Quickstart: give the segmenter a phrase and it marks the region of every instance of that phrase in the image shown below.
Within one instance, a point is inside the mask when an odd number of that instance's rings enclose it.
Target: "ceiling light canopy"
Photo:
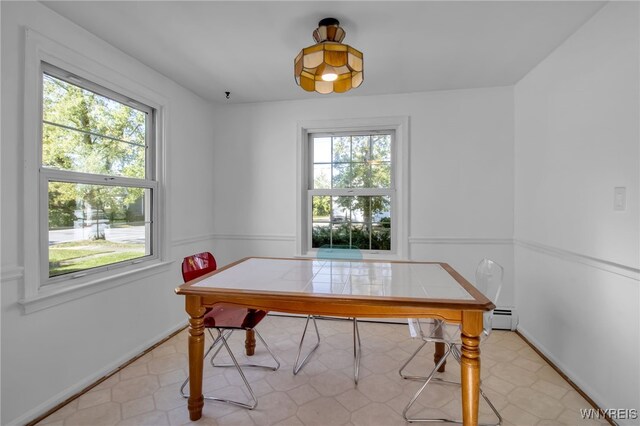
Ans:
[[[326,94],[334,92],[341,93],[360,86],[363,80],[363,54],[350,46],[341,43],[347,33],[339,25],[339,20],[332,18],[325,18],[319,22],[318,27],[312,34],[317,44],[303,49],[296,57],[294,63],[294,71],[297,84],[307,91],[315,91],[322,94]]]

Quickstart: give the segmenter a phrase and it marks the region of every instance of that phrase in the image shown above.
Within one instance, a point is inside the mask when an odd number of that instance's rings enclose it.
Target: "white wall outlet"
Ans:
[[[626,210],[626,187],[615,187],[614,190],[614,210],[617,211],[622,211]]]

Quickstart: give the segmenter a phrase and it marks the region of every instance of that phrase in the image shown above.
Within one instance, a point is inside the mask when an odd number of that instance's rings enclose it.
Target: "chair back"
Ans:
[[[200,253],[185,257],[182,264],[182,273],[184,282],[190,281],[217,269],[216,261],[213,255],[209,251]]]
[[[325,245],[318,249],[317,255],[317,259],[345,260],[363,260],[362,252],[356,246],[344,245],[335,245],[331,246]]]
[[[503,277],[504,271],[502,266],[491,260],[484,258],[479,264],[476,270],[476,287],[490,300],[496,305],[500,294],[503,283]],[[486,337],[491,333],[492,327],[493,310],[484,313],[483,332]]]

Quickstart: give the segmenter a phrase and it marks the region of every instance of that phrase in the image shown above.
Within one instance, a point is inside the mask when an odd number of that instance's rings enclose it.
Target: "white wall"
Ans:
[[[410,201],[409,235],[411,260],[445,260],[472,281],[476,264],[485,256],[494,258],[506,267],[506,284],[499,305],[513,305],[513,89],[506,87],[495,88],[365,97],[319,97],[310,100],[218,106],[215,116],[214,198],[216,202],[213,213],[216,235],[216,252],[223,264],[248,255],[275,255],[290,256],[295,254],[296,194],[296,125],[298,121],[346,118],[362,118],[409,115]]]
[[[214,178],[209,158],[213,156],[212,109],[210,104],[83,30],[36,2],[1,2],[2,35],[1,232],[2,386],[2,424],[23,423],[42,413],[135,355],[186,322],[184,299],[173,294],[173,288],[180,283],[179,260],[188,253],[208,248],[211,244],[213,198],[209,187]],[[130,79],[162,95],[169,102],[165,125],[167,174],[166,191],[168,195],[167,214],[170,245],[169,260],[178,260],[163,272],[122,286],[26,315],[18,303],[22,289],[23,242],[22,237],[23,125],[24,25],[70,48],[125,75]]]
[[[639,265],[640,261],[639,90],[639,42],[638,3],[613,2],[607,5],[515,86],[515,171],[516,305],[520,313],[520,331],[528,337],[603,408],[639,408],[640,394],[640,322]],[[614,187],[627,187],[627,211],[613,211]]]

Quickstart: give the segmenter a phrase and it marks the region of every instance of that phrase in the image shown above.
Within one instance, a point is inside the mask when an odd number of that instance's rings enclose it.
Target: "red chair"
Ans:
[[[246,403],[205,395],[205,399],[227,403],[250,409],[254,409],[257,405],[257,400],[242,370],[241,366],[250,367],[266,368],[276,371],[280,366],[279,362],[255,327],[259,324],[266,315],[268,311],[245,308],[233,305],[218,304],[206,312],[204,319],[204,325],[214,342],[205,353],[205,358],[214,347],[219,345],[211,358],[211,365],[215,367],[236,367],[251,397],[251,403]],[[253,330],[258,338],[275,361],[276,365],[272,366],[253,364],[239,364],[229,346],[227,340],[235,330]],[[213,255],[207,251],[183,258],[182,273],[185,282],[191,281],[217,269],[216,261]],[[215,364],[214,360],[224,345],[233,363],[229,364]],[[186,398],[190,396],[183,391],[189,381],[188,376],[180,388],[181,395]],[[214,337],[211,330],[216,329],[218,336]]]

